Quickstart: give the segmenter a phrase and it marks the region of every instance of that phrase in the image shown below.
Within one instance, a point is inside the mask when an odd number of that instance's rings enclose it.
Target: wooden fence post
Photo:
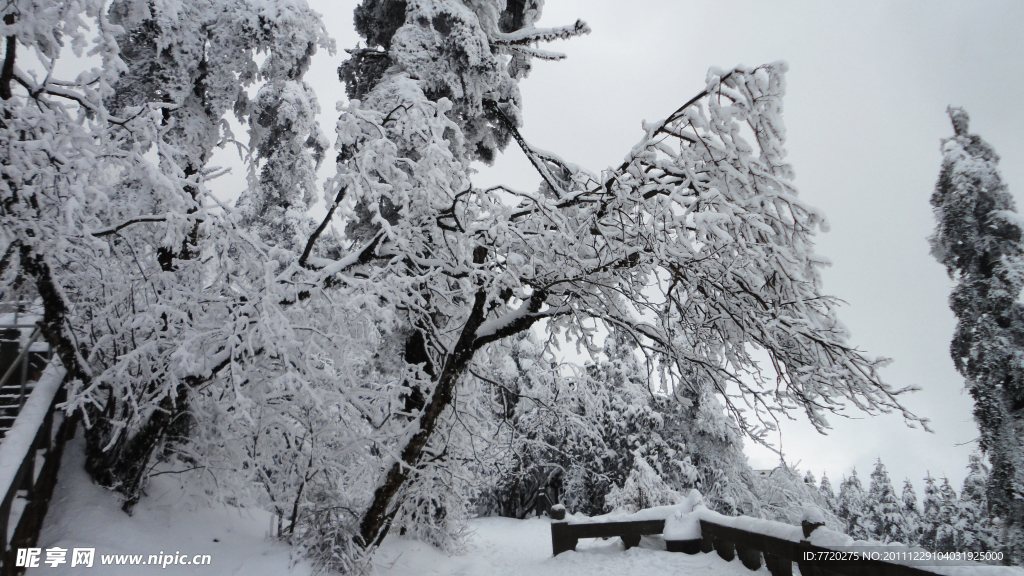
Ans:
[[[578,539],[570,535],[569,526],[568,522],[553,522],[551,525],[551,532],[553,555],[557,555],[562,552],[569,551],[575,551]]]
[[[716,536],[713,537],[714,543],[714,549],[721,558],[727,562],[731,562],[735,557],[735,545],[731,542],[720,538]]]
[[[761,552],[757,549],[736,544],[736,551],[737,555],[745,567],[753,571],[759,570],[762,564],[761,559]]]

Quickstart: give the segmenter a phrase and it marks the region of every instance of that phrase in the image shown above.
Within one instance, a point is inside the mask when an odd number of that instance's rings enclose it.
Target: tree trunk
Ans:
[[[434,389],[420,416],[418,430],[410,439],[401,452],[401,459],[393,463],[376,491],[372,502],[361,520],[357,543],[366,548],[376,546],[386,533],[387,525],[397,508],[396,500],[401,488],[417,466],[423,450],[435,429],[442,413],[454,400],[454,389],[475,352],[476,333],[485,316],[486,292],[481,289],[475,295],[473,307],[458,341],[444,363],[441,373],[435,380]],[[475,264],[482,264],[486,256],[486,247],[476,247],[472,258]]]

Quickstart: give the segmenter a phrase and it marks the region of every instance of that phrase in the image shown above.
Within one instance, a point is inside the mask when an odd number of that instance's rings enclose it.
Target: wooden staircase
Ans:
[[[49,347],[38,343],[41,335],[37,326],[33,324],[0,325],[0,438],[4,438],[13,425],[27,397],[32,391],[43,370],[50,360]]]
[[[17,549],[35,547],[55,486],[65,443],[73,437],[78,421],[78,414],[67,416],[55,407],[65,400],[64,370],[58,362],[51,367],[52,352],[43,339],[34,315],[24,313],[29,307],[19,303],[0,303],[0,460],[3,464],[0,468],[0,532],[0,576],[22,576],[26,569],[16,563]]]

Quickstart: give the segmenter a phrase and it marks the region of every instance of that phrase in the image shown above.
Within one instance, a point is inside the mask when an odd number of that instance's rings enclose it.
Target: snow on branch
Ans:
[[[582,20],[577,20],[573,25],[551,28],[528,28],[509,33],[494,32],[490,38],[492,44],[507,46],[523,46],[538,42],[550,42],[556,40],[563,40],[591,33],[590,27]]]
[[[567,56],[563,53],[544,50],[530,47],[520,46],[512,46],[508,48],[512,52],[524,55],[524,56],[533,57],[543,60],[552,61],[557,61],[564,60]]]

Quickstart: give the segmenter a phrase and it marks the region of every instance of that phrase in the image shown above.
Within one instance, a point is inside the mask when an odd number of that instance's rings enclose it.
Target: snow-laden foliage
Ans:
[[[840,486],[840,490],[837,500],[837,516],[844,525],[844,532],[855,539],[860,540],[868,540],[870,536],[870,527],[868,513],[865,507],[865,494],[855,468],[849,477],[844,479]]]
[[[692,399],[682,402],[651,389],[651,381],[629,340],[607,337],[599,361],[587,365],[582,375],[567,377],[560,374],[540,352],[543,348],[530,331],[512,339],[513,345],[507,356],[490,353],[490,366],[477,364],[470,370],[474,377],[490,373],[496,396],[495,413],[503,424],[502,444],[507,442],[512,456],[496,478],[496,484],[477,501],[481,513],[521,517],[533,511],[536,495],[546,493],[550,502],[561,501],[571,512],[592,515],[619,510],[632,511],[675,502],[693,488],[707,494],[706,505],[729,515],[741,514],[788,522],[799,522],[800,507],[809,503],[828,511],[816,487],[805,484],[792,469],[780,465],[765,479],[753,474],[742,452],[740,437],[719,403]],[[825,512],[833,526],[840,526],[830,512]]]
[[[823,472],[819,487],[819,493],[826,508],[834,514],[837,513],[836,497],[830,481],[826,473]]]
[[[844,527],[840,518],[828,507],[827,502],[816,486],[805,481],[807,476],[802,479],[794,467],[782,463],[766,476],[757,478],[755,482],[755,497],[753,511],[739,510],[744,514],[795,525],[800,524],[808,507],[821,512],[821,517],[829,529],[842,531]]]
[[[376,540],[401,496],[402,486],[421,459],[422,450],[479,349],[545,321],[547,330],[589,349],[596,326],[631,340],[644,352],[666,391],[722,402],[741,430],[759,437],[787,407],[797,407],[822,429],[827,411],[849,399],[865,409],[902,410],[875,372],[880,362],[850,348],[831,299],[821,294],[818,267],[824,262],[811,252],[811,237],[823,217],[796,197],[784,156],[781,111],[785,66],[780,64],[709,73],[706,91],[663,121],[645,126],[645,135],[620,166],[596,175],[531,146],[518,133],[518,95],[497,50],[482,50],[481,42],[500,47],[520,37],[494,33],[494,10],[438,0],[406,3],[404,13],[393,12],[393,3],[364,3],[361,14],[380,25],[366,25],[370,49],[387,52],[387,67],[379,76],[361,75],[360,98],[344,107],[337,126],[342,151],[329,194],[341,215],[368,225],[347,228],[353,240],[345,257],[300,259],[312,272],[296,270],[292,280],[338,289],[356,298],[374,299],[401,308],[402,322],[423,339],[415,358],[424,369],[403,385],[420,414],[419,430],[395,450],[403,461],[393,463],[360,525],[364,545]],[[511,133],[544,180],[536,192],[472,187],[468,162],[486,157],[492,141],[479,136],[484,125]],[[774,368],[762,375],[752,355],[755,348],[764,349]],[[579,27],[523,38],[537,40],[586,30]]]
[[[490,388],[493,416],[498,428],[497,442],[505,452],[491,464],[490,485],[475,500],[480,514],[522,518],[534,509],[539,494],[545,494],[550,504],[565,500],[572,510],[586,510],[577,501],[589,488],[606,489],[588,481],[593,472],[579,459],[580,455],[602,455],[608,452],[593,424],[592,417],[597,410],[592,401],[597,398],[584,382],[562,374],[545,346],[531,330],[492,344],[470,370],[471,377],[482,382]]]
[[[97,481],[125,492],[128,511],[137,499],[151,459],[167,441],[183,441],[196,421],[185,409],[197,395],[208,394],[212,374],[228,368],[235,376],[234,387],[249,382],[234,369],[242,350],[265,350],[261,338],[270,336],[277,351],[296,341],[291,323],[302,326],[301,316],[271,326],[254,319],[267,290],[278,290],[281,283],[266,284],[269,248],[250,237],[205,185],[217,171],[204,166],[214,146],[232,139],[222,115],[233,108],[246,118],[245,88],[254,83],[299,78],[318,45],[331,47],[316,14],[301,1],[151,3],[125,0],[107,6],[102,3],[13,2],[4,7],[7,41],[3,79],[3,204],[4,296],[27,286],[44,301],[46,336],[71,374],[67,410],[84,410],[90,452],[87,465]],[[69,80],[52,74],[61,46],[70,39],[74,56],[99,55],[98,66]],[[244,401],[233,407],[232,416],[248,415]],[[98,35],[86,40],[86,20]]]
[[[909,540],[910,529],[903,511],[903,505],[897,496],[882,462],[878,459],[874,470],[871,475],[871,480],[864,507],[872,539],[887,543],[892,542],[905,543]]]
[[[920,543],[921,547],[927,550],[936,550],[937,532],[939,528],[939,519],[941,504],[941,498],[938,487],[936,487],[934,478],[928,473],[924,480],[925,484],[922,505],[921,520]]]
[[[316,171],[330,146],[329,140],[320,130],[315,118],[319,110],[315,94],[307,83],[294,80],[279,80],[266,84],[259,90],[250,117],[250,141],[256,156],[250,164],[255,172],[259,160],[265,161],[257,176],[250,174],[249,187],[239,200],[238,206],[243,215],[243,224],[257,230],[265,241],[293,249],[302,247],[311,230],[311,221],[305,211],[319,198]]]
[[[943,264],[956,284],[949,303],[958,320],[951,347],[953,360],[975,402],[974,416],[981,433],[979,444],[992,465],[987,494],[994,513],[1002,519],[1005,557],[1012,564],[1024,563],[1024,395],[1024,308],[1018,299],[1024,282],[1024,249],[1021,222],[1012,196],[1000,177],[997,153],[977,135],[968,133],[968,114],[960,108],[948,109],[956,135],[942,142],[943,163],[932,201],[938,226],[930,239],[933,255]]]
[[[943,477],[943,482],[938,491],[939,501],[936,524],[935,545],[935,551],[942,552],[954,552],[956,539],[957,495],[955,490],[950,484],[947,478]]]
[[[332,46],[317,16],[302,0],[92,1],[14,0],[2,9],[6,47],[0,78],[0,253],[1,296],[31,292],[44,303],[43,333],[70,374],[67,410],[82,410],[88,427],[88,468],[98,482],[122,492],[131,510],[156,460],[173,458],[196,471],[211,493],[237,505],[263,505],[278,514],[278,533],[328,566],[355,571],[391,528],[453,549],[474,495],[484,493],[503,450],[493,439],[520,439],[530,418],[560,420],[541,429],[610,450],[605,469],[570,454],[562,471],[565,493],[605,475],[608,485],[575,492],[600,505],[613,486],[666,501],[681,487],[696,486],[733,513],[756,509],[760,493],[744,480],[741,433],[762,441],[779,417],[802,411],[818,429],[847,401],[867,411],[897,411],[917,423],[875,371],[883,362],[853,349],[821,282],[812,238],[825,219],[798,199],[785,158],[782,112],[786,67],[781,63],[709,72],[704,90],[662,121],[649,124],[622,164],[595,174],[531,145],[518,132],[523,121],[518,85],[534,59],[560,59],[537,45],[586,33],[585,23],[539,30],[540,0],[365,0],[356,11],[357,28],[368,41],[341,68],[352,98],[338,110],[336,174],[327,182],[328,213],[318,224],[307,219],[325,141],[313,120],[319,104],[302,77],[315,50]],[[219,170],[206,165],[216,145],[238,145],[224,120],[230,110],[249,126],[249,188],[235,209],[210,186]],[[474,187],[472,161],[489,161],[512,140],[526,154],[542,181],[536,190]],[[638,351],[609,358],[607,370],[568,372],[544,363],[547,353],[522,350],[531,329],[597,357],[601,337]],[[72,80],[54,76],[53,63],[65,45],[100,62]],[[554,460],[552,437],[537,436],[522,454],[520,476],[542,480],[532,462]],[[767,513],[780,515],[806,484],[788,470]],[[618,389],[611,374],[628,373],[635,383]],[[514,378],[497,377],[510,357]]]
[[[968,474],[965,478],[958,503],[954,537],[954,550],[969,550],[982,552],[998,550],[997,534],[990,514],[986,492],[989,473],[980,454],[974,453],[969,456]]]
[[[913,485],[909,479],[905,479],[901,494],[902,512],[907,524],[907,538],[904,542],[909,545],[918,545],[921,537],[921,515],[916,494]]]
[[[570,511],[593,515],[617,508],[638,509],[672,501],[694,487],[708,494],[708,505],[729,513],[757,510],[757,498],[751,472],[741,451],[740,436],[717,402],[707,401],[703,407],[692,401],[687,405],[653,391],[634,348],[628,341],[607,337],[600,361],[586,365],[581,374],[568,377],[560,374],[530,331],[514,338],[507,356],[488,349],[489,365],[475,365],[470,369],[474,377],[490,374],[489,381],[495,387],[496,415],[504,424],[511,457],[508,467],[501,471],[481,510],[520,518],[530,510],[539,491],[546,491],[550,501],[562,501]]]
[[[614,510],[633,512],[657,506],[674,505],[682,501],[683,496],[666,483],[662,476],[649,465],[644,458],[635,458],[632,470],[621,487],[613,485],[605,497],[606,506]]]

